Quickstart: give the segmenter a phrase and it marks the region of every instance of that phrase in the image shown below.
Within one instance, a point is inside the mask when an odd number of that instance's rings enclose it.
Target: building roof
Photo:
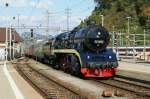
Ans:
[[[6,28],[4,27],[0,27],[0,42],[5,42],[6,40]],[[12,32],[11,36],[13,41],[15,38],[15,42],[21,42],[22,40],[22,39],[18,33],[13,29],[11,29],[15,32]],[[9,28],[7,32],[8,34],[7,39],[9,42],[10,38],[10,29]]]

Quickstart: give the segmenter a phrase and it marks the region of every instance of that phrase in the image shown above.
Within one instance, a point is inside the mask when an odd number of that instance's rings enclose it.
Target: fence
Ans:
[[[127,33],[116,32],[110,33],[111,37],[111,41],[110,46],[114,47],[118,46],[121,47],[125,47],[140,46],[150,46],[150,32],[146,31],[142,32],[144,33],[136,33],[127,35]]]
[[[120,56],[118,57],[128,57],[132,58],[143,57],[142,59],[148,59],[148,58],[150,55],[150,32],[144,30],[143,33],[134,33],[127,35],[127,33],[115,32],[114,32],[110,34],[111,36],[111,40],[110,45]]]

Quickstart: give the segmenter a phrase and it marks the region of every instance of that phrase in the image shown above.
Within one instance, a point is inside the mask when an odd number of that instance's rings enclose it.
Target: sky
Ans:
[[[68,8],[70,9],[69,12],[69,26],[71,29],[79,24],[81,20],[82,20],[88,17],[91,13],[95,6],[94,1],[95,0],[0,0],[0,27],[5,26],[14,25],[18,25],[18,18],[19,20],[19,25],[21,26],[25,25],[26,26],[46,26],[47,24],[47,12],[49,12],[49,26],[53,27],[57,27],[66,28],[67,21],[66,20],[66,10],[64,9]],[[6,3],[8,3],[8,7],[5,6]]]

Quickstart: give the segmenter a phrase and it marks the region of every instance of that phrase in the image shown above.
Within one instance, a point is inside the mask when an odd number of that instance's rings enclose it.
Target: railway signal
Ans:
[[[33,36],[33,29],[30,30],[31,34],[31,38],[33,38],[34,34]]]

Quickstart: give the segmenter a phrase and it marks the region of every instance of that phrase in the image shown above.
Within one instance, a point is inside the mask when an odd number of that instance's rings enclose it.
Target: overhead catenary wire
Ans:
[[[80,2],[75,3],[75,4],[70,6],[68,5],[69,8],[72,9],[72,13],[74,13],[74,10],[78,12],[77,9],[81,10],[81,6],[80,8],[81,4],[83,4],[83,1],[85,5],[85,1],[83,0],[78,1]],[[63,9],[59,11],[55,11],[54,14],[56,14],[65,13],[65,9],[67,8]],[[90,8],[88,4],[87,4],[89,8]],[[91,8],[93,6],[92,4]],[[87,1],[86,3],[88,3]],[[75,10],[75,8],[76,8],[76,9]]]
[[[69,28],[69,23],[70,19],[71,9],[69,8],[64,9],[66,10],[67,20],[67,30],[69,33],[70,26]]]
[[[66,22],[67,20],[67,26],[66,24],[67,28],[67,31],[69,31],[70,25],[69,26],[70,16],[71,18],[70,13],[72,16],[76,16],[74,15],[77,13],[82,13],[82,14],[88,12],[91,8],[92,7],[94,6],[92,5],[90,6],[89,6],[86,8],[82,10],[78,11],[77,10],[75,14],[75,12],[72,11],[72,9],[68,8],[64,10],[65,12],[66,15],[67,13],[67,18]],[[66,21],[64,20],[62,20],[59,22],[56,23],[60,23],[60,24]]]
[[[73,13],[84,13],[90,10],[91,8],[92,6],[93,8],[93,5],[89,5],[89,6],[82,10],[80,8],[80,11],[77,11],[77,10]]]
[[[91,7],[93,7],[93,5],[91,6],[88,5],[88,7],[86,9],[83,9],[84,10],[80,9],[78,12],[77,9],[82,8],[78,6],[83,2],[84,2],[84,0],[81,0],[80,1],[70,6],[70,7],[68,7],[70,9],[71,8],[71,11],[69,11],[69,14],[67,15],[68,18],[67,18],[67,23],[68,25],[67,25],[67,30],[70,30],[68,28],[69,27],[70,12],[72,15],[75,15],[76,13],[82,13],[82,14],[88,12],[91,9]],[[31,19],[32,19],[32,14],[33,14],[33,12],[36,7],[39,4],[40,0],[37,0],[37,5],[35,5],[32,7],[32,10],[31,10],[29,17],[27,18],[28,21],[27,22],[30,22]],[[53,15],[61,14],[62,15],[61,13],[64,13],[64,15],[66,15],[66,8],[60,11],[53,11],[53,12],[51,11],[53,13]],[[57,21],[56,23],[58,23]],[[77,8],[75,9],[75,8]],[[76,10],[74,11],[74,10]],[[61,21],[63,21],[61,20]],[[69,15],[69,16],[68,16]],[[60,23],[60,22],[59,22]]]
[[[32,8],[30,13],[27,19],[27,22],[30,22],[31,20],[34,9],[36,9],[36,8],[38,5],[40,1],[41,0],[37,0],[37,4],[35,4]]]
[[[70,8],[74,8],[79,7],[77,6],[84,2],[86,1],[83,0],[78,1],[80,2],[75,3],[75,4],[70,6]]]

